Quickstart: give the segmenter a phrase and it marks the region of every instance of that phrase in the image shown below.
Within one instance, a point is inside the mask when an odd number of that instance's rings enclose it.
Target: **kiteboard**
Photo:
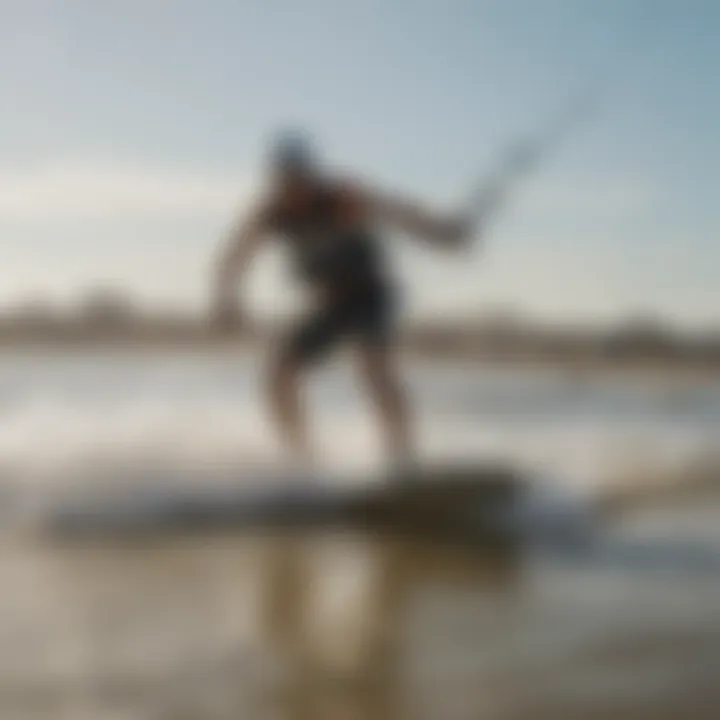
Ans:
[[[67,498],[48,511],[44,526],[53,533],[69,536],[126,533],[186,532],[258,528],[298,528],[339,526],[367,530],[413,531],[427,533],[488,535],[501,533],[501,519],[516,502],[523,484],[519,476],[508,468],[463,464],[445,464],[415,469],[401,477],[361,478],[356,482],[333,483],[327,478],[300,476],[268,481],[260,476],[214,486],[140,487],[103,494],[98,497]]]

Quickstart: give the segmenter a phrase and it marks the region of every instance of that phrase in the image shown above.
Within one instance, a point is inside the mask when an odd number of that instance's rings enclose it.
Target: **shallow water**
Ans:
[[[6,479],[21,475],[24,488],[33,480],[53,483],[86,474],[92,482],[116,469],[195,469],[200,483],[205,471],[243,468],[277,462],[280,452],[262,404],[262,368],[257,357],[195,353],[122,355],[106,353],[49,356],[0,354],[0,467]],[[527,470],[581,488],[596,488],[609,483],[637,480],[643,473],[673,477],[716,459],[720,420],[720,381],[616,374],[581,374],[558,370],[480,368],[470,365],[441,366],[408,362],[406,374],[416,412],[421,452],[426,457],[501,458]],[[331,469],[376,469],[382,458],[368,403],[348,364],[340,362],[310,379],[309,397],[320,455]]]
[[[705,475],[712,474],[720,408],[719,384],[688,384],[614,376],[580,378],[549,372],[491,371],[414,366],[410,372],[427,456],[502,457],[564,485],[599,495],[639,483],[647,487],[642,503],[602,524],[586,544],[527,543],[516,552],[442,546],[426,541],[324,531],[290,536],[210,535],[61,543],[27,533],[4,532],[0,539],[0,718],[197,720],[235,718],[393,718],[453,720],[536,718],[716,718],[720,712],[720,499]],[[199,483],[211,482],[220,469],[241,481],[246,469],[272,462],[278,450],[255,402],[257,365],[241,358],[203,356],[105,357],[7,358],[0,359],[1,447],[7,488],[46,496],[69,483],[131,482],[134,474]],[[341,367],[312,388],[320,417],[318,430],[332,467],[364,467],[378,464],[377,444],[360,393]],[[678,486],[669,503],[663,491]]]
[[[694,718],[716,717],[720,702],[718,685],[720,662],[720,573],[652,557],[650,563],[617,551],[586,558],[565,558],[539,553],[500,555],[376,537],[320,533],[300,536],[160,538],[155,541],[51,546],[30,539],[7,541],[2,547],[0,617],[0,707],[6,718],[224,718],[247,717],[459,718],[582,717],[677,717],[690,707]]]

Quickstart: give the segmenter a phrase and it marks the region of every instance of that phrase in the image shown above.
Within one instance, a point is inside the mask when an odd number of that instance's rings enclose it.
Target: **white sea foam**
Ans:
[[[206,483],[220,476],[241,482],[257,467],[276,467],[283,457],[262,405],[257,364],[224,358],[173,356],[123,358],[107,356],[54,359],[3,358],[0,362],[0,469],[5,483],[28,492],[73,484],[126,483],[154,474],[168,481]],[[547,477],[585,492],[640,483],[690,482],[687,473],[717,471],[716,445],[720,434],[720,393],[717,385],[674,389],[606,378],[581,385],[561,375],[533,372],[413,367],[410,374],[423,457],[508,461],[532,476]],[[326,466],[341,477],[345,471],[372,471],[382,464],[379,439],[367,401],[342,368],[312,381],[310,389],[315,435]]]

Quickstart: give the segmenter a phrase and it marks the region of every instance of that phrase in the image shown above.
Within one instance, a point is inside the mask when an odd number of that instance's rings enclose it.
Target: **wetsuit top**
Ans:
[[[310,195],[295,207],[278,201],[270,203],[267,213],[267,221],[271,229],[286,240],[292,252],[296,272],[306,281],[340,296],[371,290],[384,285],[384,267],[377,238],[368,226],[354,192],[341,184],[323,181],[310,191]]]

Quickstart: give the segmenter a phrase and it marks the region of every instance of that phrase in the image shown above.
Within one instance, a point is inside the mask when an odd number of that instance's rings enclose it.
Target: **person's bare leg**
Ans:
[[[361,369],[371,400],[378,413],[382,426],[386,448],[391,462],[403,464],[413,459],[415,450],[412,435],[409,402],[397,369],[395,356],[391,349],[362,345],[359,350]]]
[[[301,394],[301,366],[290,358],[284,357],[273,361],[270,371],[268,387],[268,393],[270,409],[275,423],[285,447],[291,452],[294,461],[303,464],[309,464],[313,459],[307,432],[307,426]]]

